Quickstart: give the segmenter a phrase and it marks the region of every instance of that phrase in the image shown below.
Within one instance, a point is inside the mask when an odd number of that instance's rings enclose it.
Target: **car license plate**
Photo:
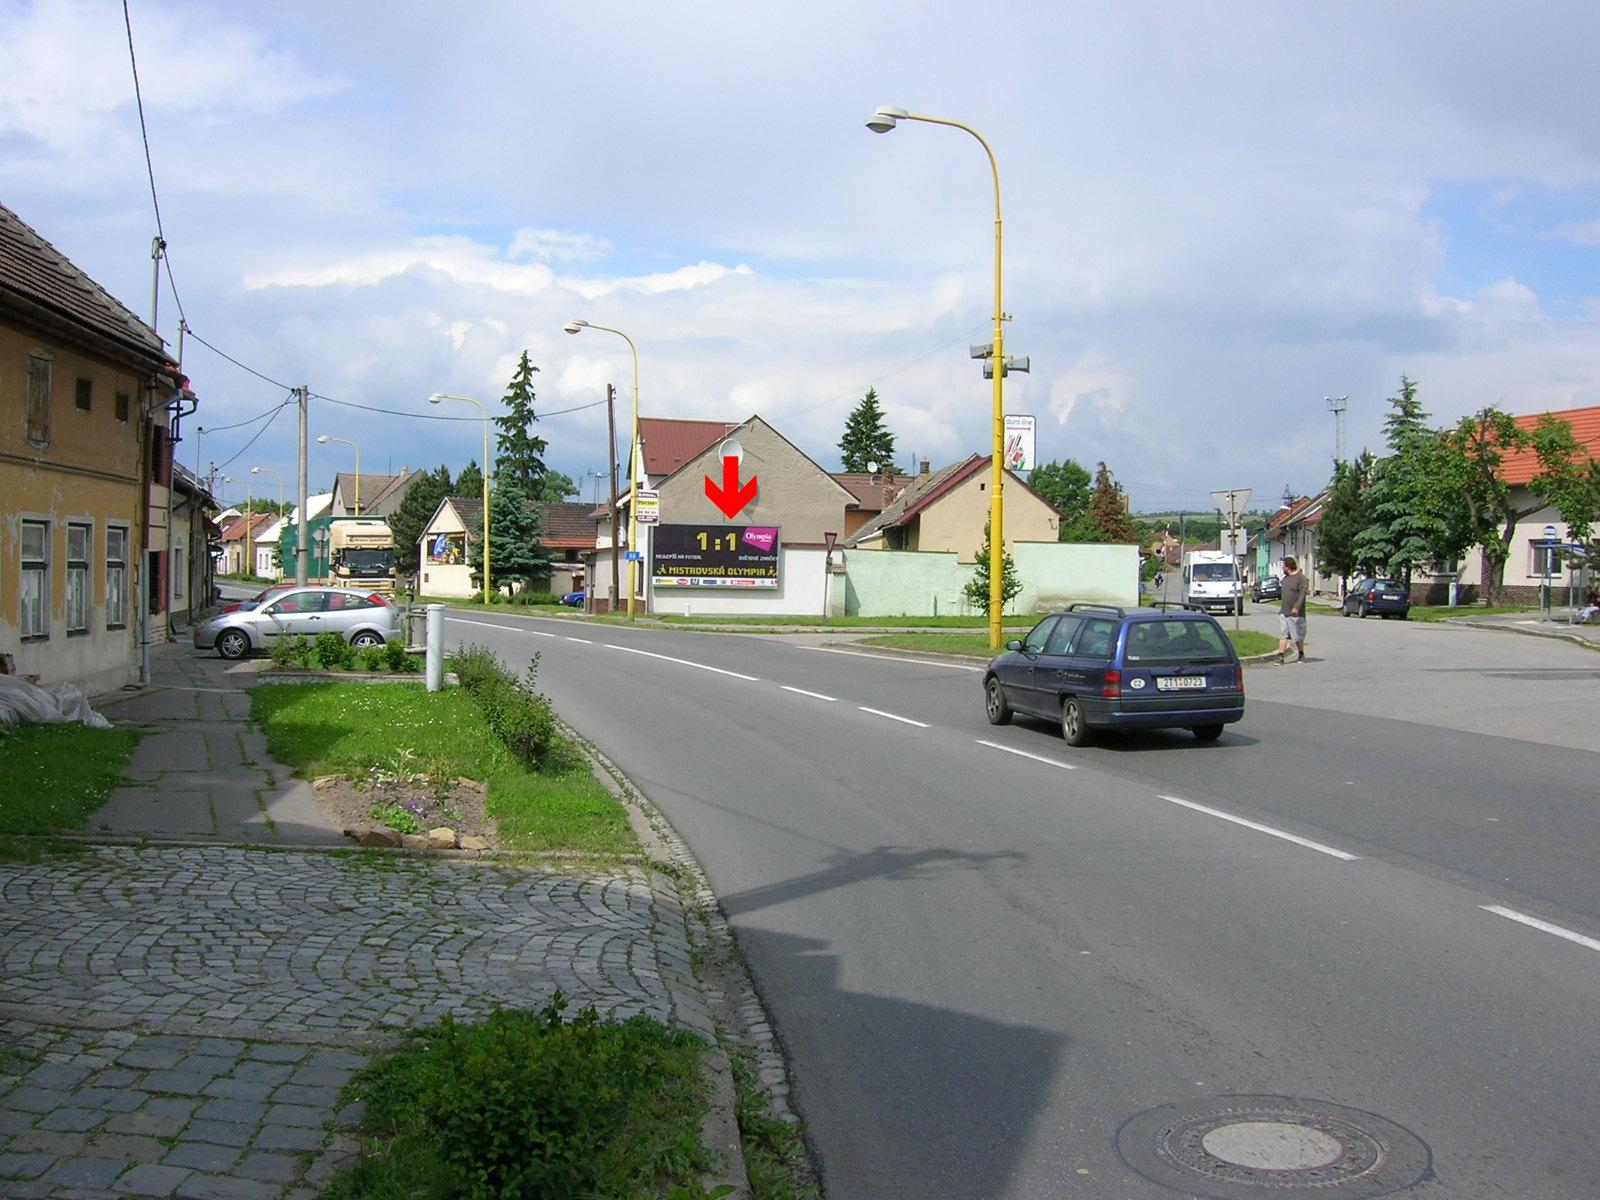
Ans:
[[[1206,679],[1202,676],[1180,676],[1178,677],[1157,677],[1156,682],[1157,690],[1163,690],[1203,689],[1206,685]]]

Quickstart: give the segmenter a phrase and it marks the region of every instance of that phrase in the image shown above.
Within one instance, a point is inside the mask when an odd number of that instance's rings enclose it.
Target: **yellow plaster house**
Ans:
[[[990,456],[973,455],[963,462],[913,477],[893,502],[852,534],[845,543],[850,549],[955,552],[959,562],[974,562],[983,542],[984,527],[990,516]],[[1057,542],[1061,514],[1016,474],[1008,471],[1004,497],[1004,533],[1008,550],[1018,542]]]
[[[166,612],[166,520],[171,463],[167,405],[180,395],[192,400],[158,336],[8,209],[0,205],[0,537],[0,654],[11,655],[17,671],[48,682],[75,681],[93,695],[135,680],[140,658],[141,588],[157,614]],[[151,640],[165,639],[165,621],[150,621]]]

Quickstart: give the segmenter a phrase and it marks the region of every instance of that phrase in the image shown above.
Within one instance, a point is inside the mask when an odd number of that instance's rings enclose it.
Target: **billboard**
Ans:
[[[658,524],[652,540],[651,580],[658,587],[778,588],[780,584],[779,565],[781,554],[780,530],[776,527],[736,526],[709,524]]]
[[[1003,462],[1006,469],[1013,471],[1032,471],[1036,465],[1036,419],[1033,415],[1005,414],[1004,419],[1005,448]]]

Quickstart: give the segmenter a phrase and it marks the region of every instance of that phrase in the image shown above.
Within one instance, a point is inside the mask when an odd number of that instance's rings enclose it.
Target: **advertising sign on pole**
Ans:
[[[677,524],[658,524],[655,531],[651,562],[651,580],[656,587],[699,587],[776,589],[780,584],[781,539],[778,527]]]
[[[1004,419],[1005,447],[1004,464],[1006,469],[1014,471],[1032,471],[1036,465],[1036,419],[1033,415],[1021,414],[1005,414]]]
[[[637,493],[637,502],[638,506],[636,518],[638,524],[645,525],[657,525],[659,521],[660,510],[659,497],[659,491],[653,490],[639,489]]]

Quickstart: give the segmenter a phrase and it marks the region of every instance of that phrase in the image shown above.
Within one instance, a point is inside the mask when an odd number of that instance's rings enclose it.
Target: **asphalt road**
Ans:
[[[1600,659],[1579,648],[1510,635],[1313,617],[1311,664],[1250,670],[1248,716],[1211,747],[1164,732],[1072,750],[1045,724],[987,725],[976,670],[826,651],[779,638],[637,630],[575,621],[450,613],[446,638],[489,646],[516,670],[540,653],[539,681],[565,717],[625,770],[685,835],[712,880],[783,1040],[829,1197],[1172,1197],[1118,1156],[1117,1129],[1144,1110],[1241,1092],[1319,1100],[1373,1113],[1414,1133],[1432,1152],[1432,1174],[1408,1195],[1447,1197],[1588,1198],[1600,1176],[1597,1003],[1600,993],[1600,900],[1593,863],[1600,827],[1592,698]],[[1449,728],[1434,708],[1475,715],[1476,726]]]

